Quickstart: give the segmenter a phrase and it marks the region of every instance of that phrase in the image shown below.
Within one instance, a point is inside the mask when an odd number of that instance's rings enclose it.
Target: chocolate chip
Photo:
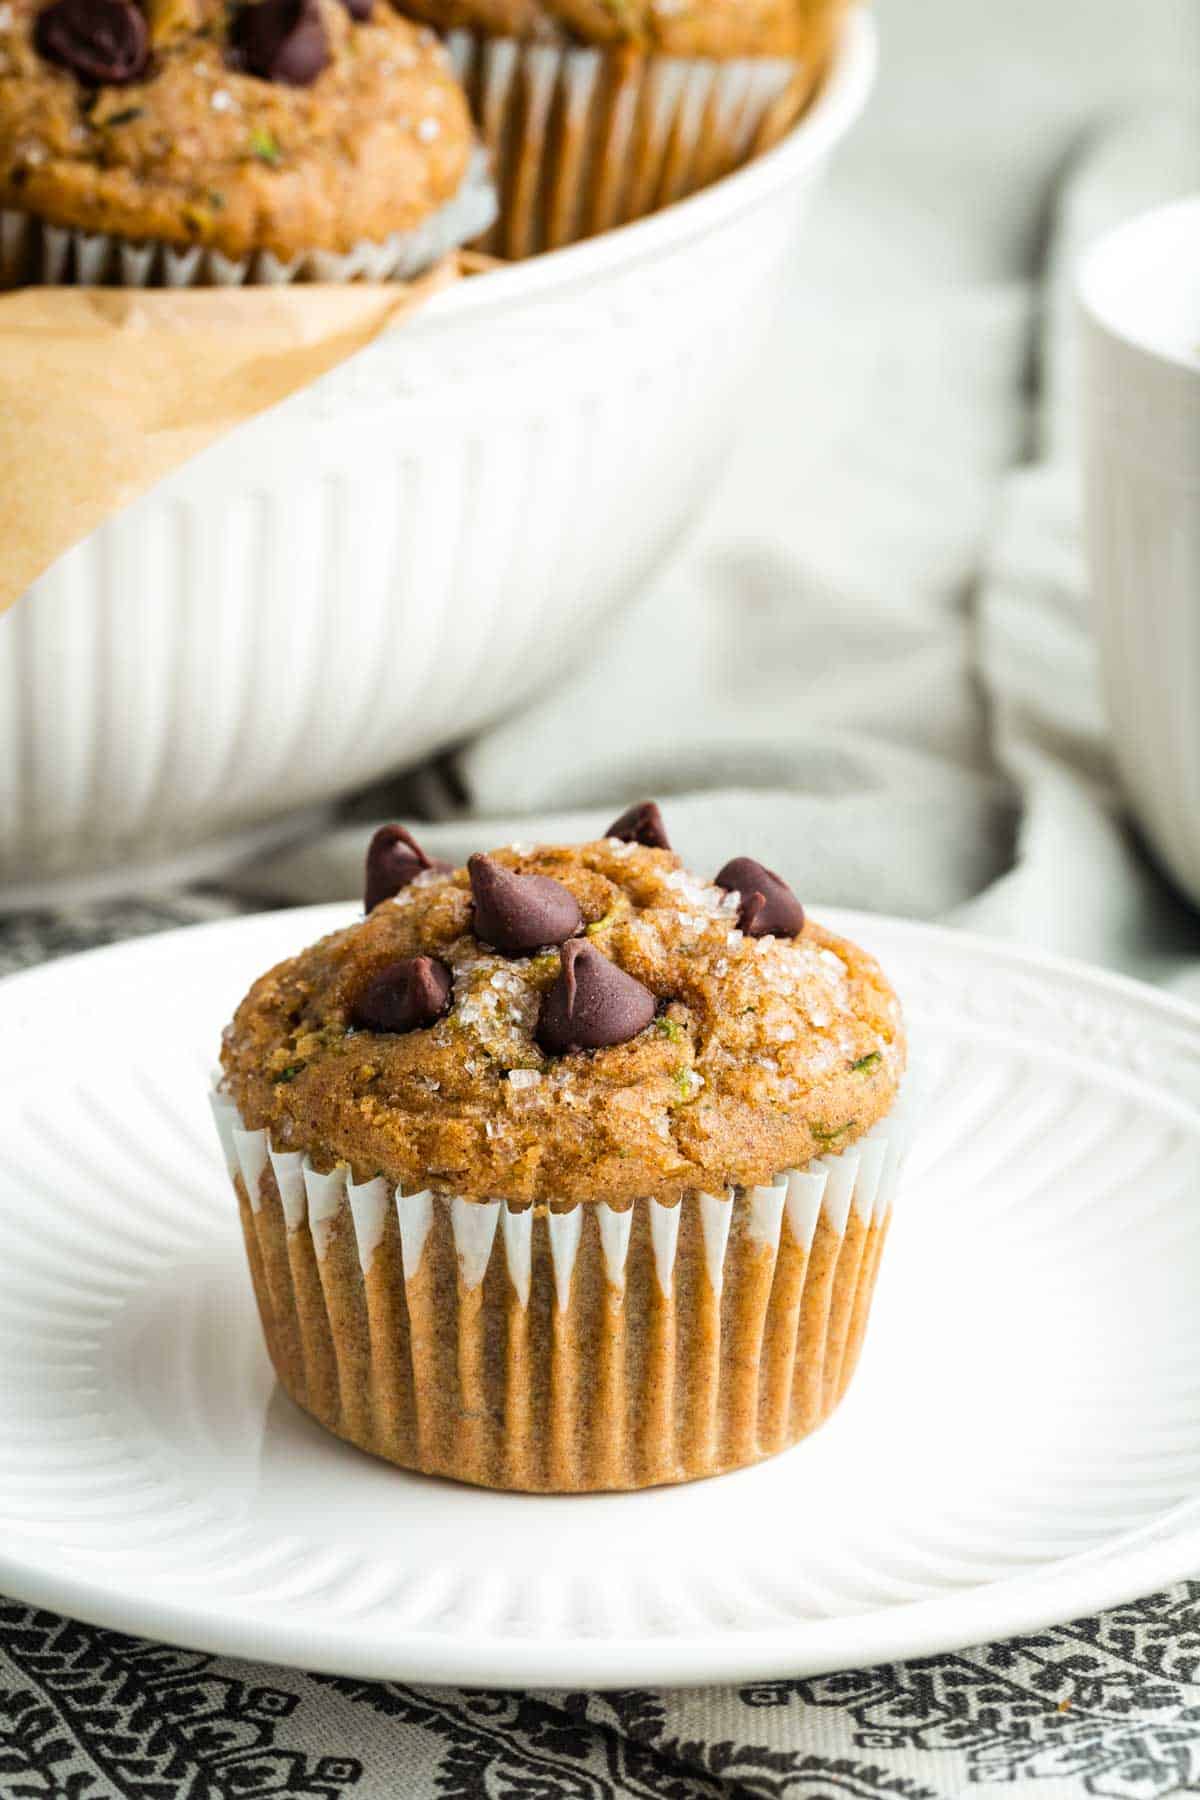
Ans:
[[[803,929],[805,916],[803,908],[790,887],[781,877],[754,859],[740,856],[728,862],[715,877],[716,885],[728,891],[736,891],[741,899],[737,920],[738,927],[747,935],[755,938],[769,935],[792,938]]]
[[[84,82],[99,85],[120,85],[136,80],[145,70],[149,56],[149,34],[146,19],[132,0],[56,0],[37,15],[34,30],[35,49],[46,59],[70,70]]]
[[[655,997],[641,983],[614,964],[586,940],[576,940],[563,945],[560,975],[542,997],[536,1031],[537,1042],[547,1053],[557,1055],[572,1050],[596,1049],[628,1042],[650,1024],[656,1012]]]
[[[517,874],[479,853],[469,859],[468,867],[474,903],[474,935],[507,955],[518,955],[563,942],[581,928],[582,917],[578,904],[568,888],[548,877]]]
[[[366,860],[364,909],[367,913],[411,884],[420,873],[431,869],[446,871],[453,866],[440,859],[430,858],[406,829],[396,824],[380,826],[371,839]]]
[[[430,1026],[448,1011],[452,989],[452,973],[440,960],[423,955],[404,959],[386,967],[372,979],[351,1009],[351,1023],[360,1028],[383,1033],[404,1033]]]
[[[356,22],[362,23],[369,20],[373,10],[373,0],[341,0],[350,15]]]
[[[235,13],[230,31],[231,61],[239,68],[267,80],[293,86],[310,86],[329,62],[329,43],[317,0],[249,0]]]
[[[671,847],[659,807],[654,801],[645,801],[629,807],[610,825],[604,835],[625,842],[639,844],[646,847],[670,850]]]

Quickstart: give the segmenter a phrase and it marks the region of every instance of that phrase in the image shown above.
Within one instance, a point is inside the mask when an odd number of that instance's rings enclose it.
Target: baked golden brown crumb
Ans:
[[[403,10],[441,30],[467,27],[493,37],[554,41],[565,37],[592,44],[629,47],[662,54],[721,58],[749,56],[824,57],[844,7],[843,0],[403,0]]]
[[[267,1128],[277,1149],[304,1149],[321,1168],[345,1161],[360,1181],[380,1173],[395,1185],[512,1202],[631,1201],[758,1184],[854,1141],[890,1109],[905,1062],[899,1003],[872,957],[808,919],[796,937],[748,936],[737,927],[743,899],[689,873],[671,851],[606,839],[576,847],[508,848],[489,859],[503,870],[552,879],[575,896],[587,944],[654,996],[654,1017],[628,1041],[550,1055],[539,1044],[538,1020],[545,993],[563,977],[559,947],[528,955],[501,954],[473,934],[474,908],[467,870],[428,870],[366,916],[263,975],[240,1006],[222,1047],[226,1086],[248,1128]],[[435,1022],[412,1030],[412,995],[404,991],[403,1031],[372,1030],[352,1022],[373,982],[408,958],[430,958],[448,968],[454,986],[421,999]]]
[[[339,0],[308,0],[325,60],[305,86],[236,68],[236,10],[214,0],[153,0],[148,12],[148,54],[136,78],[95,84],[46,54],[46,32],[36,39],[36,21],[43,8],[33,0],[6,0],[0,26],[0,203],[64,226],[128,238],[210,246],[233,258],[266,249],[285,259],[311,249],[340,252],[414,228],[459,191],[471,155],[472,131],[465,99],[433,34],[397,16],[387,0],[375,0],[368,19],[360,23]]]

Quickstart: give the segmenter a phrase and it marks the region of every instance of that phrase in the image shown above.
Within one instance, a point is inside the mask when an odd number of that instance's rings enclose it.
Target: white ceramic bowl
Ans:
[[[65,876],[92,886],[210,868],[281,818],[431,754],[511,707],[582,649],[605,615],[641,585],[688,521],[722,462],[748,367],[760,348],[801,211],[835,144],[860,112],[874,74],[874,33],[865,15],[853,15],[822,97],[779,148],[706,191],[649,219],[451,289],[401,329],[200,455],[63,557],[0,621],[0,905],[27,904]]]
[[[1200,905],[1200,202],[1199,196],[1156,209],[1109,234],[1089,251],[1081,268],[1088,554],[1095,614],[1118,766],[1139,821],[1161,861],[1192,899]]]

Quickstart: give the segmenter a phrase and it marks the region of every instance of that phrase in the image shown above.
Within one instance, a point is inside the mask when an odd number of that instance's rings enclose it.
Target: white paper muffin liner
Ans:
[[[475,150],[458,193],[415,228],[376,242],[364,241],[345,254],[312,249],[284,262],[266,249],[235,260],[213,248],[197,245],[184,248],[157,241],[136,243],[122,237],[57,226],[28,213],[0,208],[0,289],[29,285],[62,285],[183,288],[216,286],[277,285],[295,282],[345,283],[357,280],[406,280],[416,277],[450,251],[484,234],[497,218],[497,202],[485,150]]]
[[[231,1099],[214,1090],[211,1102],[228,1169],[238,1195],[248,1258],[267,1344],[281,1382],[296,1402],[345,1439],[403,1466],[499,1488],[559,1492],[630,1488],[692,1479],[755,1462],[806,1436],[835,1409],[857,1364],[881,1253],[912,1128],[910,1083],[890,1114],[850,1148],[756,1188],[688,1194],[675,1206],[647,1199],[620,1211],[598,1202],[525,1208],[394,1188],[381,1177],[355,1184],[345,1166],[321,1173],[303,1152],[276,1150],[265,1130],[246,1130]]]
[[[500,218],[481,248],[514,259],[562,246],[641,217],[702,188],[766,148],[792,124],[823,73],[823,58],[806,64],[790,58],[749,57],[725,60],[663,56],[562,44],[526,43],[457,29],[446,38],[452,64],[467,93],[481,136],[493,154],[500,195]]]

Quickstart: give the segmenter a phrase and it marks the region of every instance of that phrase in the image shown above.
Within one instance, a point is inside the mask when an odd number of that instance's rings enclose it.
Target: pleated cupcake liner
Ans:
[[[518,41],[456,29],[446,38],[453,66],[467,92],[482,139],[492,151],[500,194],[500,219],[479,247],[512,259],[563,246],[644,216],[707,186],[769,147],[792,126],[822,78],[834,34],[831,21],[828,44],[815,42],[810,59],[751,57],[722,60]]]
[[[845,1392],[859,1357],[897,1183],[911,1132],[908,1095],[857,1144],[761,1187],[685,1195],[675,1206],[647,1198],[621,1210],[590,1202],[527,1206],[395,1189],[381,1177],[356,1184],[344,1165],[322,1173],[303,1152],[277,1150],[264,1130],[245,1130],[232,1100],[214,1091],[213,1111],[239,1205],[250,1270],[268,1350],[286,1392],[333,1433],[402,1467],[494,1488],[559,1493],[629,1489],[690,1480],[751,1464],[800,1440],[830,1416]]]
[[[296,282],[346,283],[358,280],[411,280],[448,253],[487,232],[497,217],[497,200],[484,149],[475,151],[457,194],[415,228],[378,241],[362,241],[346,254],[312,249],[284,261],[266,249],[235,259],[205,245],[178,246],[159,241],[136,242],[120,236],[54,225],[33,215],[10,209],[0,209],[0,289],[31,285],[58,285],[183,288],[286,284]]]

